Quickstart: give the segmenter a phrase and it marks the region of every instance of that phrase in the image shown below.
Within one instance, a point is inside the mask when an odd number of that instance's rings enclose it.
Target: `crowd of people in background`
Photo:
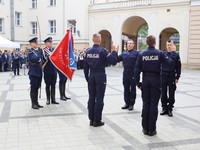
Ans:
[[[74,52],[77,64],[77,69],[80,70],[78,69],[83,69],[84,65],[84,57],[86,50],[87,49],[82,49],[84,50],[75,50]]]
[[[28,66],[27,54],[27,50],[19,50],[16,49],[12,50],[3,50],[5,51],[0,50],[0,72],[14,71],[14,75],[20,75],[19,72],[19,70],[20,68],[24,70],[24,74],[25,74],[25,70]]]
[[[19,69],[21,69],[23,70],[22,74],[26,75],[25,71],[28,67],[27,50],[18,50],[16,49],[12,50],[0,50],[0,72],[14,71],[14,75],[20,75],[19,73]],[[83,69],[84,63],[84,57],[86,49],[81,50],[77,50],[77,48],[74,52],[77,63],[77,69]]]

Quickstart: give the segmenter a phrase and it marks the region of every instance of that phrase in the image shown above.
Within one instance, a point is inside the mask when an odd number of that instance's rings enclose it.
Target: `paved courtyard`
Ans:
[[[158,134],[154,137],[144,136],[141,131],[141,109],[142,107],[141,92],[137,89],[137,98],[134,111],[122,110],[121,107],[124,103],[123,100],[122,71],[122,67],[112,67],[107,69],[108,78],[103,115],[103,119],[106,123],[104,127],[95,128],[89,126],[89,122],[87,116],[87,100],[88,98],[87,87],[82,70],[77,70],[72,81],[68,85],[67,95],[73,99],[66,102],[60,101],[59,98],[58,83],[56,93],[57,100],[61,103],[58,105],[45,105],[45,97],[44,82],[42,86],[42,97],[39,101],[45,108],[37,110],[30,109],[29,86],[29,77],[24,75],[13,77],[11,72],[4,73],[0,73],[0,150],[41,150],[45,149],[52,150],[150,150],[200,150],[200,71],[196,70],[183,70],[181,78],[177,90],[175,107],[174,112],[174,117],[162,116],[159,115],[157,123],[157,130]],[[159,110],[161,110],[160,103]]]

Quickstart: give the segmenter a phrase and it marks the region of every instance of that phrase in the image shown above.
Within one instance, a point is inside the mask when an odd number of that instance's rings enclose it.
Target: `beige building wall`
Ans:
[[[76,30],[80,33],[76,33],[72,36],[74,36],[75,48],[81,49],[87,47],[89,42],[88,37],[88,7],[90,0],[86,0],[82,1],[78,0],[73,0],[68,1],[64,0],[56,0],[56,6],[49,6],[49,0],[37,0],[37,8],[31,8],[31,0],[14,0],[14,16],[16,11],[22,13],[22,23],[19,27],[14,23],[14,41],[21,43],[21,47],[24,49],[29,46],[28,41],[32,38],[37,36],[40,40],[41,35],[41,45],[44,46],[43,40],[50,36],[54,39],[54,45],[58,44],[65,34],[68,27],[69,27],[67,21],[73,19],[77,21],[77,26]],[[10,27],[11,21],[10,16],[10,0],[4,0],[3,4],[0,3],[0,18],[5,18],[5,33],[0,33],[0,35],[6,37],[7,39],[11,39],[10,31],[11,25]],[[31,22],[39,22],[38,31],[38,35],[31,35]],[[49,30],[49,20],[56,20],[56,34],[51,34]],[[15,15],[14,20],[15,22]],[[40,29],[40,34],[39,32]]]
[[[0,4],[0,18],[4,18],[4,32],[0,34],[2,36],[8,39],[12,39],[11,34],[11,24],[10,1],[14,1],[14,12],[22,12],[22,22],[21,26],[14,25],[14,41],[21,43],[23,49],[29,46],[28,40],[39,35],[31,35],[31,26],[30,22],[37,21],[37,15],[39,20],[41,35],[41,43],[47,37],[51,36],[54,40],[54,46],[56,46],[63,37],[68,27],[67,24],[67,20],[76,20],[78,33],[74,34],[75,48],[78,49],[83,49],[92,45],[91,37],[94,32],[103,32],[104,36],[108,36],[110,41],[112,41],[120,46],[120,51],[122,48],[122,32],[131,36],[136,39],[138,30],[144,23],[147,23],[149,28],[148,33],[156,36],[157,40],[157,48],[164,47],[164,40],[160,41],[160,35],[165,28],[170,28],[179,32],[180,36],[180,54],[183,64],[187,66],[192,66],[196,68],[200,67],[200,47],[199,43],[200,39],[199,35],[200,29],[200,1],[198,0],[139,0],[135,1],[127,0],[56,0],[56,6],[49,6],[49,0],[37,0],[37,9],[31,9],[31,0],[4,0],[4,2]],[[50,34],[48,20],[56,20],[56,34]],[[108,44],[111,42],[104,40],[104,43]]]
[[[200,1],[194,0],[191,5],[190,20],[189,40],[189,49],[188,62],[188,66],[194,68],[200,68]]]
[[[1,34],[0,32],[0,36],[4,37],[5,38],[10,40],[10,5],[9,1],[5,0],[2,2],[4,3],[0,3],[0,19],[1,17],[4,21],[4,29],[2,30],[4,30]]]
[[[166,3],[166,1],[163,3],[154,5],[154,4],[146,6],[146,5],[142,6],[138,6],[134,4],[130,3],[126,5],[121,5],[125,2],[118,2],[117,6],[121,6],[116,8],[111,6],[110,4],[96,4],[90,6],[89,13],[89,28],[90,28],[89,32],[90,38],[94,32],[98,32],[102,30],[108,30],[111,34],[113,42],[119,45],[121,51],[122,32],[124,24],[128,18],[133,17],[140,17],[144,19],[147,23],[149,27],[149,34],[155,35],[157,39],[157,48],[159,48],[159,38],[160,34],[165,28],[172,27],[179,31],[180,37],[180,54],[183,64],[187,64],[188,48],[188,43],[189,21],[190,3],[186,0],[178,3]],[[170,12],[166,11],[170,8]],[[134,22],[132,25],[134,29]],[[92,44],[91,40],[89,44]]]

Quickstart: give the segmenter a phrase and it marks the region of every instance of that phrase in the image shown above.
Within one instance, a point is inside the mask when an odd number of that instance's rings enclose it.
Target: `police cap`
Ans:
[[[52,42],[52,37],[49,37],[44,40],[45,44],[47,42]]]
[[[38,38],[36,37],[33,38],[28,41],[31,43],[37,43],[38,41],[37,42]]]

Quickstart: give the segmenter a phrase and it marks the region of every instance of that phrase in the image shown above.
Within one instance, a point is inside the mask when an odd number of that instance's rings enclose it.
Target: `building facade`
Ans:
[[[11,0],[0,0],[0,36],[3,36],[13,41],[21,43],[23,48],[28,46],[28,39],[37,35],[42,42],[46,37],[51,36],[53,37],[55,45],[61,40],[65,33],[67,28],[71,27],[74,35],[76,49],[83,49],[92,45],[91,37],[93,33],[98,32],[102,34],[102,46],[108,49],[110,49],[112,41],[120,46],[119,54],[124,50],[127,39],[131,38],[135,41],[137,50],[141,48],[139,46],[144,37],[140,33],[141,28],[145,26],[147,27],[147,34],[155,35],[157,40],[157,48],[164,50],[165,48],[165,43],[169,38],[173,39],[176,43],[184,66],[189,67],[200,68],[200,0],[170,0],[166,1],[160,0],[80,0]]]
[[[20,43],[23,49],[24,48],[29,46],[28,40],[32,38],[37,36],[42,45],[44,39],[50,36],[54,39],[54,43],[56,46],[61,39],[62,39],[65,34],[67,29],[71,27],[74,35],[75,41],[77,48],[88,47],[89,40],[88,39],[88,7],[89,1],[85,0],[84,1],[76,0],[71,1],[61,0],[0,0],[0,35],[10,40]],[[2,21],[2,32],[1,29],[1,19]]]

